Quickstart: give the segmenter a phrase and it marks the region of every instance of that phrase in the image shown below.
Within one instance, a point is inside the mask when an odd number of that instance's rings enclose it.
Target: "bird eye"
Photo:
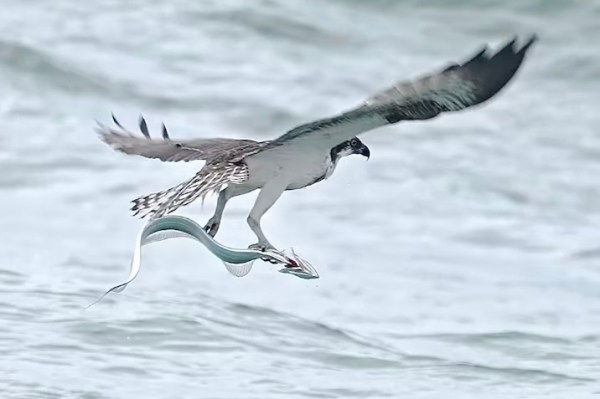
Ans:
[[[357,139],[353,139],[350,141],[350,145],[353,147],[357,147],[358,145],[358,141]]]

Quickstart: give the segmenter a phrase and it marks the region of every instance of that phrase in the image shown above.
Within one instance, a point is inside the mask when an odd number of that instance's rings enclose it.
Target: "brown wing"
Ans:
[[[116,127],[112,128],[101,124],[96,129],[102,141],[109,145],[115,150],[132,155],[137,155],[169,162],[174,161],[214,160],[223,159],[239,153],[251,152],[262,148],[265,144],[252,140],[244,140],[224,138],[207,138],[187,140],[175,140],[171,139],[164,124],[162,128],[162,139],[151,139],[145,119],[140,117],[139,127],[143,137],[136,135],[122,126],[114,116],[113,117]]]

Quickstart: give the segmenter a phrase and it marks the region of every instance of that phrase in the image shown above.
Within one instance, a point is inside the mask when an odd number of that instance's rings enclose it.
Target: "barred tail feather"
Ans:
[[[132,201],[133,205],[131,208],[134,216],[139,216],[144,219],[147,216],[153,216],[173,199],[185,186],[189,182],[185,182],[166,190],[139,197],[133,200]]]
[[[142,218],[148,216],[152,219],[157,218],[174,211],[180,207],[187,205],[202,196],[202,201],[208,194],[220,191],[225,184],[232,183],[241,183],[247,179],[247,168],[244,163],[243,165],[226,164],[219,167],[204,168],[195,175],[192,179],[166,190],[134,199],[132,209],[134,216],[138,215]]]

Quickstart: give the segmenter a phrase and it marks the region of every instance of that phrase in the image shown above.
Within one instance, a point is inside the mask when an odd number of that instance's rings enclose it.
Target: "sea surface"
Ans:
[[[587,0],[429,1],[280,1],[151,1],[2,0],[0,16],[0,398],[585,398],[600,394],[600,2]],[[142,113],[157,136],[163,121],[173,137],[273,138],[302,123],[352,108],[375,91],[402,79],[413,78],[471,56],[486,43],[496,48],[517,35],[523,40],[533,32],[540,37],[514,81],[492,101],[474,109],[423,122],[405,122],[360,136],[371,149],[371,159],[345,157],[329,181],[285,194],[263,220],[264,233],[280,248],[293,248],[316,267],[322,278],[308,281],[276,272],[278,267],[257,261],[250,276],[233,278],[218,260],[192,240],[168,240],[146,248],[140,277],[125,290],[85,310],[103,291],[127,278],[135,237],[143,222],[130,216],[130,199],[175,185],[193,175],[202,164],[172,164],[115,153],[94,134],[95,122],[109,123],[111,112],[133,129]],[[256,193],[230,201],[218,238],[227,245],[244,247],[255,240],[245,222]],[[189,206],[180,212],[203,223],[213,214],[215,198]]]

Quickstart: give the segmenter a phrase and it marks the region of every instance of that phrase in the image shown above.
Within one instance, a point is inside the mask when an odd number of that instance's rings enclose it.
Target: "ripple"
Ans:
[[[332,30],[328,30],[313,21],[300,18],[294,18],[293,11],[280,6],[276,6],[268,9],[263,9],[252,7],[246,7],[215,11],[206,11],[190,13],[185,18],[194,21],[198,18],[206,19],[212,22],[234,24],[251,32],[267,37],[271,40],[288,41],[295,44],[301,43],[305,45],[320,46],[339,46],[355,44],[348,36],[342,35]]]
[[[0,68],[2,66],[15,76],[22,78],[26,77],[36,85],[49,86],[68,92],[90,92],[101,93],[106,90],[100,79],[92,77],[88,74],[69,66],[52,56],[48,53],[27,45],[19,43],[0,40]]]
[[[539,369],[511,367],[497,367],[486,365],[470,363],[458,363],[456,364],[447,366],[447,367],[464,369],[465,368],[477,372],[488,374],[495,376],[501,375],[510,378],[511,380],[526,381],[533,381],[538,383],[551,384],[560,384],[564,382],[575,382],[579,383],[596,382],[594,378],[581,377]]]
[[[150,375],[148,372],[142,369],[138,368],[122,366],[112,366],[108,367],[104,367],[99,370],[105,372],[109,374],[115,374],[119,375],[123,374],[127,374],[135,376],[139,376],[146,377]]]
[[[41,2],[9,0],[0,18],[3,34],[0,40],[0,170],[0,219],[11,224],[0,257],[0,382],[3,397],[46,398],[246,397],[250,398],[449,397],[587,397],[597,389],[599,298],[594,292],[599,219],[597,101],[600,54],[592,37],[598,32],[599,5],[585,0],[481,2],[362,0],[312,2],[264,0],[139,2]],[[142,166],[132,170],[89,135],[93,119],[105,120],[112,110],[123,116],[144,113],[154,120],[167,119],[176,137],[268,137],[313,117],[331,115],[360,103],[375,88],[427,72],[477,48],[481,42],[499,43],[513,33],[540,32],[540,40],[510,88],[479,109],[382,129],[364,137],[375,157],[366,164],[353,157],[344,160],[328,182],[286,197],[264,220],[274,240],[305,248],[329,271],[314,285],[263,270],[243,280],[217,277],[210,281],[171,275],[168,266],[144,275],[138,286],[86,309],[131,248],[126,195],[148,184],[159,185],[194,165],[165,164],[143,180],[136,173],[160,164],[132,158]],[[248,230],[244,223],[251,198],[228,209],[224,222],[241,223],[228,236],[243,241]],[[195,255],[156,249],[155,264],[187,267]]]

